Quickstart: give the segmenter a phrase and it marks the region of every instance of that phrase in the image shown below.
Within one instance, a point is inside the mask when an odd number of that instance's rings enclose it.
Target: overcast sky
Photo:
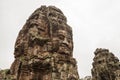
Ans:
[[[72,27],[73,31],[74,43],[74,56],[77,60],[78,69],[80,77],[83,77],[87,75],[91,75],[91,71],[95,48],[106,48],[110,50],[112,52],[120,59],[120,0],[0,0],[0,68],[5,69],[5,68],[9,68],[12,63],[14,59],[13,53],[14,51],[14,46],[18,33],[25,23],[27,19],[31,14],[35,10],[42,5],[53,5],[61,9],[67,18],[68,22],[68,24]]]

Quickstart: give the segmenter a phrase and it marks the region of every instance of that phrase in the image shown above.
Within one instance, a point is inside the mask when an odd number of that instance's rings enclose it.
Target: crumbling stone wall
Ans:
[[[106,49],[99,48],[97,49],[96,49],[95,53],[94,51],[95,56],[93,60],[94,62],[93,61],[92,75],[93,80],[120,80],[120,63],[118,58],[114,56],[114,54],[108,51],[110,50]]]
[[[14,76],[14,80],[78,80],[79,78],[77,70],[76,60],[73,57],[73,42],[72,31],[71,27],[67,24],[67,20],[61,10],[53,6],[45,7],[47,6],[42,6],[36,10],[28,19],[26,22],[26,23],[20,31],[17,39],[15,45],[15,49],[14,53],[15,57],[15,60],[12,65],[10,69],[10,74]]]

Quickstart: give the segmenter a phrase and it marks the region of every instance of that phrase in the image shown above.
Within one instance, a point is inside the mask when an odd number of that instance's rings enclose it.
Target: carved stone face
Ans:
[[[63,13],[59,10],[54,8],[51,8],[49,14],[48,13],[49,19],[53,24],[57,23],[57,22],[61,24],[63,22],[67,22],[66,18]]]
[[[30,33],[35,36],[36,34],[36,36],[40,36],[44,37],[48,36],[48,27],[47,23],[43,20],[41,19],[37,19],[39,20],[34,20],[30,21],[30,26],[29,24],[30,28],[29,33],[30,31]],[[31,32],[32,32],[33,33],[31,33]]]
[[[31,44],[33,44],[34,43],[39,45],[42,46],[45,44],[46,44],[46,43],[49,38],[48,24],[47,23],[44,19],[40,19],[36,20],[31,20],[29,23],[29,28],[28,35],[29,33],[29,38],[30,42],[29,40],[30,43],[29,42],[30,46],[33,46]]]
[[[58,53],[61,53],[61,54],[67,54],[67,55],[71,55],[71,52],[72,52],[72,47],[74,46],[72,45],[72,40],[70,34],[67,33],[65,30],[59,30],[57,31],[57,34],[55,38],[53,38],[53,43],[54,43],[54,45],[56,45],[56,48],[58,47],[58,50],[57,51]],[[57,46],[58,45],[58,46]]]

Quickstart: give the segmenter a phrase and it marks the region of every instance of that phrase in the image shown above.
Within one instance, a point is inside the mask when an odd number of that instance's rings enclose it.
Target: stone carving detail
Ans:
[[[61,10],[53,6],[45,7],[47,6],[42,6],[36,10],[29,18],[26,23],[23,27],[19,34],[15,44],[15,49],[14,54],[15,56],[15,60],[12,65],[10,69],[10,74],[15,77],[14,78],[10,80],[78,80],[79,78],[77,70],[76,60],[73,57],[73,47],[72,30],[70,26],[68,25],[67,24],[67,20]]]
[[[93,79],[91,80],[120,80],[120,63],[118,58],[114,56],[114,54],[110,52],[108,51],[110,50],[104,49],[103,49],[99,48],[101,49],[96,49],[95,54],[94,52],[95,56],[93,60],[94,61],[93,64],[92,73],[92,77]]]

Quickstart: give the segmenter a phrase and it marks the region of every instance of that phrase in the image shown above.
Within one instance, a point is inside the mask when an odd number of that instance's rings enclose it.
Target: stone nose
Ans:
[[[63,43],[69,45],[69,43],[66,38],[63,40]]]

